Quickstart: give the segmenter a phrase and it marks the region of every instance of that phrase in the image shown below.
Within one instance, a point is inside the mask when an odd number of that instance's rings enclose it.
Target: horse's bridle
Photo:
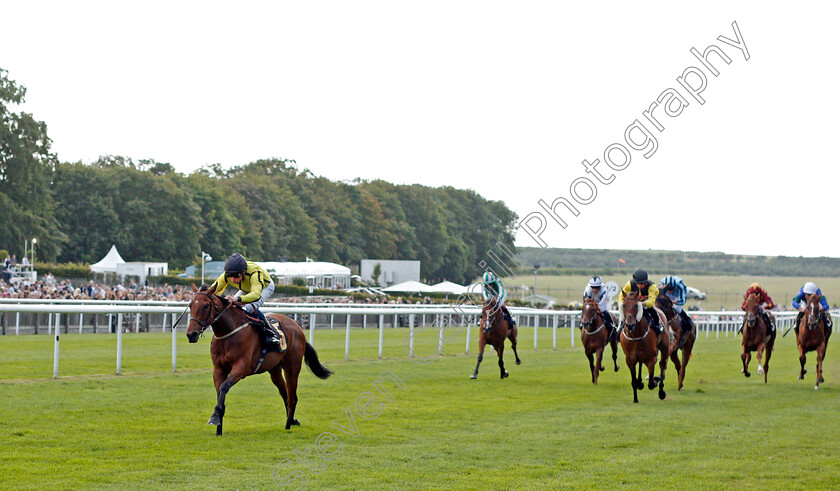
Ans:
[[[196,292],[194,296],[203,295],[207,296],[210,302],[210,313],[207,318],[213,317],[211,321],[208,322],[202,321],[195,317],[190,318],[190,322],[194,321],[200,325],[200,329],[198,331],[199,335],[203,333],[207,328],[212,326],[224,313],[233,303],[228,303],[224,308],[220,309],[219,313],[214,317],[213,316],[213,312],[215,307],[214,294],[203,292]]]
[[[818,315],[814,313],[815,306],[812,302],[810,305],[810,311],[808,315],[807,329],[810,331],[816,329],[819,324],[819,320]]]
[[[603,329],[605,324],[603,322],[599,328],[593,331],[589,331],[589,327],[590,327],[594,319],[593,320],[585,321],[583,319],[583,311],[581,317],[581,329],[589,335],[593,335]],[[601,313],[597,304],[592,304],[585,302],[583,308],[585,312],[588,304],[592,308],[598,309],[595,315],[599,317]]]

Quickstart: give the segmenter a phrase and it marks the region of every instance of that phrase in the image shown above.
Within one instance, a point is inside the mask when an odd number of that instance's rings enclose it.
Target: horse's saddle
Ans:
[[[271,329],[275,331],[280,340],[280,346],[279,350],[276,346],[272,345],[268,351],[273,352],[284,353],[287,349],[287,339],[286,334],[283,328],[281,323],[276,319],[271,317],[265,316]]]

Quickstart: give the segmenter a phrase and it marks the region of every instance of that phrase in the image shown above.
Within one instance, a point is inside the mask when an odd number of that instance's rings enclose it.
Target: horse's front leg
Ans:
[[[619,368],[617,364],[617,342],[614,338],[610,340],[610,343],[612,351],[612,358],[614,362],[614,370],[616,373],[619,369]]]
[[[824,340],[823,343],[818,347],[817,352],[817,375],[815,387],[816,391],[819,387],[819,383],[824,382],[823,375],[823,370],[822,366],[825,353],[826,349],[826,344]]]
[[[240,364],[234,368],[224,381],[218,387],[217,404],[211,417],[208,421],[208,424],[217,426],[216,435],[218,436],[222,435],[223,418],[225,411],[225,401],[226,395],[230,388],[243,378],[247,372]]]
[[[504,365],[503,357],[504,345],[503,341],[498,348],[497,352],[498,356],[498,363],[500,370],[500,378],[503,379],[509,376],[509,373],[505,370]]]
[[[741,356],[743,367],[741,373],[743,373],[746,377],[750,377],[751,375],[748,369],[748,366],[750,361],[751,355],[749,351],[747,351],[746,346],[742,344],[742,352]]]
[[[594,384],[596,380],[596,377],[595,372],[596,372],[594,363],[593,354],[589,348],[585,348],[585,353],[587,357],[589,364],[591,379],[591,380]]]
[[[804,374],[808,372],[805,368],[806,358],[806,353],[802,345],[798,343],[799,344],[798,349],[800,354],[799,359],[801,367],[800,373],[797,380],[804,380]]]
[[[758,346],[756,353],[757,365],[757,373],[760,375],[764,373],[764,369],[762,363],[762,358],[765,347],[765,343],[761,342]]]
[[[513,329],[509,330],[508,338],[511,343],[511,347],[514,353],[515,357],[515,363],[520,366],[521,361],[518,355],[516,347],[517,347],[517,340],[518,328],[514,327]]]
[[[597,386],[598,380],[599,372],[604,370],[602,364],[602,360],[604,347],[601,347],[596,350],[596,359],[595,366],[593,372],[593,383]]]
[[[483,356],[486,344],[486,340],[485,340],[483,335],[480,335],[479,340],[479,352],[476,366],[474,372],[470,377],[472,379],[477,379],[480,364],[483,360]]]

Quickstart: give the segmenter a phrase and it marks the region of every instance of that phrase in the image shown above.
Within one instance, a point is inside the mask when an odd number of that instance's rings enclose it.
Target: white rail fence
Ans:
[[[93,332],[96,332],[96,316],[108,315],[108,332],[116,332],[116,373],[121,374],[122,356],[122,335],[126,331],[140,332],[141,316],[146,326],[161,326],[161,332],[172,331],[172,371],[177,371],[177,327],[171,324],[183,313],[183,318],[178,324],[183,332],[189,320],[186,302],[129,302],[107,303],[96,301],[53,300],[49,302],[20,299],[0,299],[0,323],[3,335],[11,330],[10,317],[14,313],[14,331],[17,336],[23,331],[38,333],[38,318],[45,313],[47,317],[47,334],[55,336],[53,377],[58,378],[60,330],[63,319],[65,333],[69,333],[71,317],[80,334],[84,332],[85,318],[92,319]],[[336,329],[336,319],[342,317],[345,331],[345,359],[349,359],[351,327],[368,328],[369,318],[373,317],[373,328],[379,329],[378,356],[382,359],[386,318],[393,327],[408,327],[408,356],[415,357],[414,346],[415,328],[435,328],[439,329],[438,354],[442,353],[445,328],[465,328],[465,353],[469,353],[472,327],[479,326],[480,306],[411,305],[391,304],[336,304],[266,303],[261,310],[268,313],[277,312],[290,316],[308,328],[308,341],[315,346],[315,329]],[[533,327],[533,347],[537,351],[539,333],[551,329],[553,350],[557,350],[557,333],[559,328],[570,328],[570,342],[573,349],[578,332],[580,311],[558,311],[511,307],[510,310],[518,326]],[[713,334],[715,338],[735,336],[743,323],[743,311],[692,311],[691,315],[698,329],[698,334],[708,339]],[[793,325],[796,314],[792,312],[774,312],[778,328],[783,332]],[[33,314],[32,325],[21,325],[21,314]],[[149,324],[149,317],[161,315],[160,323]],[[840,315],[835,309],[831,317]],[[355,315],[357,323],[351,322]]]

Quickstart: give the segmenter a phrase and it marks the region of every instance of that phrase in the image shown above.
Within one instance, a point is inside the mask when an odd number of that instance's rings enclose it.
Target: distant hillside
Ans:
[[[786,276],[806,276],[823,277],[840,276],[840,258],[825,257],[813,258],[778,256],[754,256],[726,254],[717,252],[684,252],[680,251],[577,249],[517,247],[517,257],[524,272],[531,272],[534,264],[539,264],[541,274],[587,274],[591,271],[606,274],[623,271],[631,271],[638,267],[642,267],[653,273],[698,274],[716,274]]]

